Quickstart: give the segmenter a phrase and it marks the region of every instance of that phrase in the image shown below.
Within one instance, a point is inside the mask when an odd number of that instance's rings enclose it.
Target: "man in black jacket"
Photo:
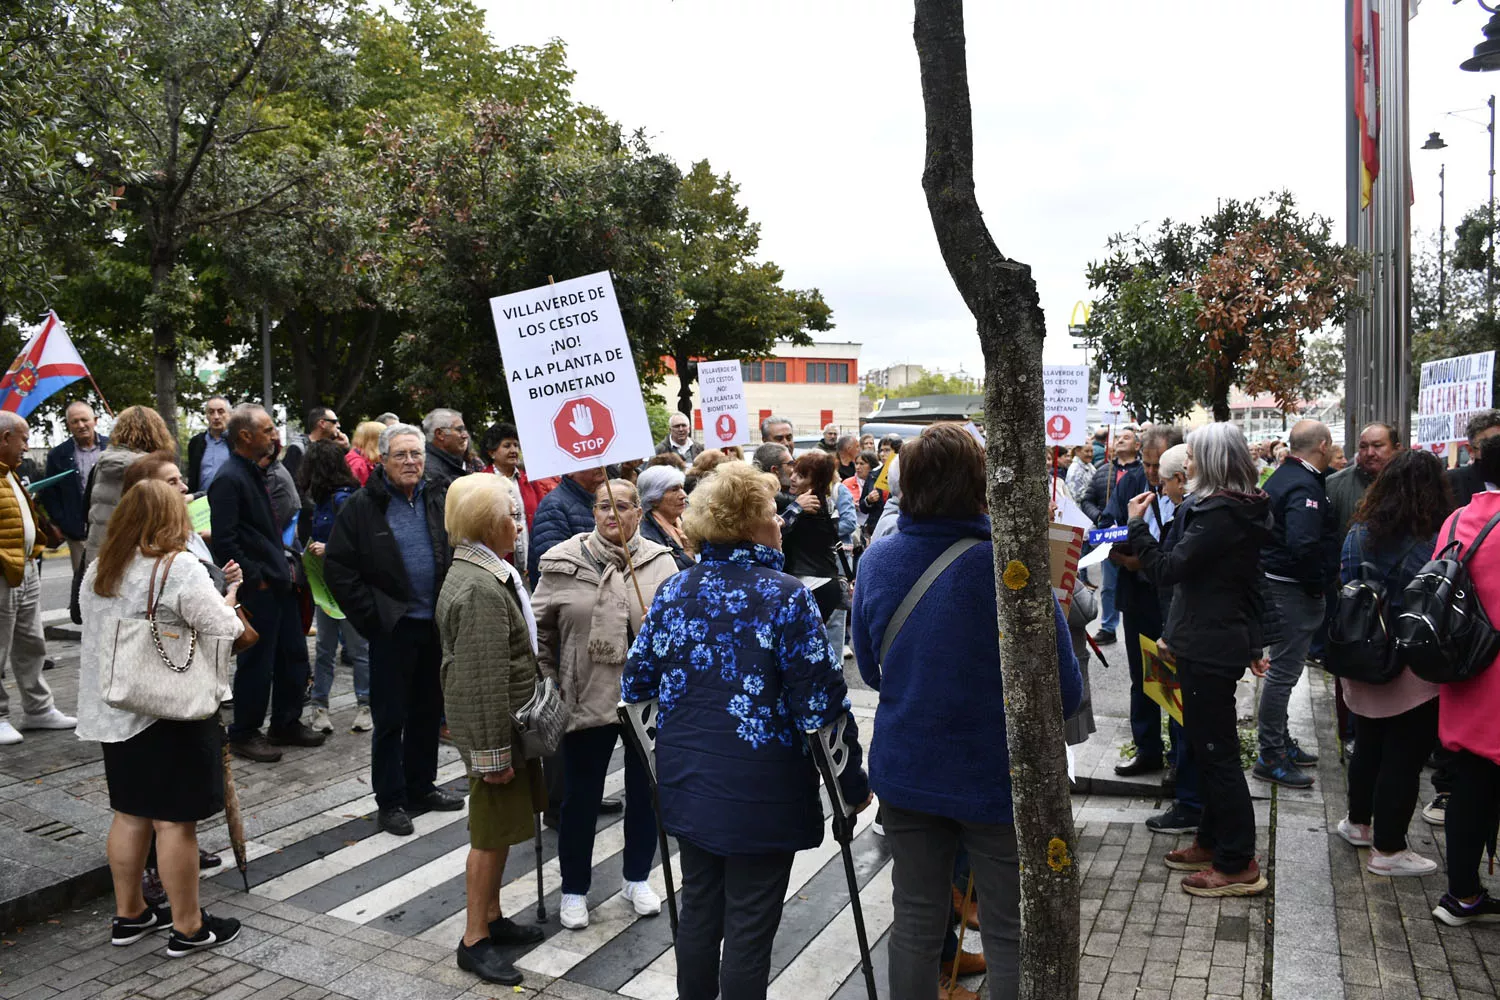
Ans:
[[[1302,673],[1309,646],[1326,613],[1325,592],[1338,577],[1341,529],[1324,485],[1334,446],[1328,427],[1317,420],[1301,420],[1291,428],[1288,457],[1264,484],[1275,522],[1271,538],[1262,549],[1262,566],[1267,582],[1267,592],[1283,625],[1282,641],[1269,645],[1267,652],[1271,665],[1263,685],[1259,713],[1259,758],[1252,772],[1256,778],[1296,788],[1310,787],[1313,779],[1302,767],[1316,763],[1318,757],[1301,749],[1287,730],[1287,709],[1291,693]]]
[[[208,426],[206,430],[190,438],[188,446],[188,485],[190,493],[206,492],[218,470],[227,462],[232,452],[232,446],[226,430],[230,412],[230,404],[224,396],[212,396],[204,403],[204,413]]]
[[[435,485],[446,487],[455,479],[469,473],[467,462],[469,438],[462,414],[450,409],[438,408],[429,412],[423,419],[423,427],[426,437],[425,478]]]
[[[1486,488],[1483,476],[1479,470],[1477,460],[1480,449],[1485,441],[1500,435],[1500,409],[1484,409],[1471,414],[1466,430],[1470,453],[1470,463],[1447,472],[1452,496],[1453,510],[1467,505],[1475,494],[1484,492]]]
[[[87,512],[84,506],[84,496],[89,476],[97,459],[108,445],[108,438],[96,433],[94,410],[80,399],[69,404],[65,412],[70,439],[49,450],[43,475],[46,479],[72,471],[76,475],[41,490],[37,498],[68,542],[73,571],[76,576],[85,551],[84,543],[87,533]]]
[[[426,461],[424,432],[410,425],[397,424],[387,428],[380,437],[381,465],[339,511],[325,554],[325,576],[330,590],[356,631],[370,641],[370,707],[374,725],[372,740],[372,784],[376,796],[380,829],[404,837],[415,832],[407,809],[459,810],[464,798],[435,787],[439,730],[443,709],[440,675],[442,652],[433,611],[452,557],[444,520],[447,485],[423,477]]]
[[[320,746],[326,737],[302,724],[299,716],[310,670],[299,602],[271,503],[265,470],[258,464],[276,448],[276,432],[269,414],[257,404],[242,404],[231,411],[225,435],[234,447],[228,461],[216,472],[209,489],[213,554],[218,565],[236,561],[244,572],[239,601],[260,637],[257,643],[239,655],[234,684],[234,719],[229,729],[230,748],[236,755],[259,762],[276,762],[283,756],[278,746]],[[270,703],[270,724],[265,737],[259,732]]]
[[[1114,456],[1097,469],[1080,506],[1086,516],[1098,526],[1107,527],[1114,523],[1110,518],[1106,508],[1120,482],[1128,472],[1140,466],[1138,454],[1139,445],[1136,427],[1126,425],[1115,433]],[[1102,569],[1101,606],[1100,626],[1094,637],[1097,643],[1106,644],[1115,643],[1120,614],[1117,605],[1118,567],[1113,563],[1105,563]],[[1129,500],[1132,494],[1127,493],[1122,502]]]

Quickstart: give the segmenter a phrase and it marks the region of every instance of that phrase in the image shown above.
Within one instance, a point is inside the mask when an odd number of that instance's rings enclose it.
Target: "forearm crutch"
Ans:
[[[645,766],[651,790],[652,804],[655,816],[673,941],[676,942],[679,920],[670,857],[670,848],[662,818],[659,799],[655,755],[658,707],[657,698],[632,704],[621,702],[617,709],[625,741],[632,751],[639,755]]]
[[[831,809],[833,834],[841,849],[860,954],[869,1000],[877,1000],[873,968],[860,899],[851,846],[857,808],[846,801],[837,779],[850,763],[850,752],[843,740],[849,717],[847,711],[835,722],[804,734],[815,763],[825,785]]]

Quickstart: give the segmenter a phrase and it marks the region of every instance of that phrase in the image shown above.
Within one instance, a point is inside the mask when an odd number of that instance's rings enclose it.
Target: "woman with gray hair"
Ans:
[[[685,537],[682,530],[682,517],[688,502],[683,471],[669,465],[650,466],[641,472],[636,482],[640,496],[642,513],[640,536],[670,548],[675,564],[679,570],[692,567],[697,560],[685,550]]]
[[[1231,424],[1217,423],[1195,430],[1186,443],[1193,471],[1188,485],[1191,501],[1180,513],[1180,537],[1167,552],[1152,535],[1144,519],[1155,494],[1143,493],[1129,501],[1129,539],[1146,573],[1157,585],[1175,588],[1162,642],[1175,657],[1185,727],[1199,770],[1203,811],[1195,844],[1166,854],[1166,867],[1191,873],[1180,883],[1185,893],[1213,897],[1261,894],[1268,885],[1255,859],[1255,816],[1240,762],[1235,689],[1246,668],[1263,677],[1268,665],[1264,651],[1274,637],[1266,635],[1261,622],[1267,608],[1259,550],[1270,537],[1272,522],[1268,496],[1256,487],[1257,469],[1240,431]]]

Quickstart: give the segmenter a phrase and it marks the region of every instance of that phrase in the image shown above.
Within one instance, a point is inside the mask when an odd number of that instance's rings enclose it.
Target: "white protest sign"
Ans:
[[[1467,423],[1473,411],[1490,408],[1492,404],[1495,351],[1488,351],[1424,363],[1421,368],[1418,403],[1418,418],[1414,438],[1416,447],[1444,446],[1449,443],[1466,441]]]
[[[609,271],[600,272],[491,299],[492,313],[528,474],[537,479],[649,456],[655,451],[639,382]]]
[[[1125,381],[1101,370],[1098,390],[1097,403],[1103,423],[1112,425],[1119,422],[1120,415],[1125,405]]]
[[[1084,366],[1049,366],[1044,366],[1043,381],[1045,404],[1045,417],[1044,424],[1046,443],[1050,446],[1066,446],[1083,445],[1089,443],[1089,432],[1087,424],[1088,394],[1088,369]]]
[[[750,443],[751,439],[747,405],[745,399],[741,363],[736,360],[698,363],[698,380],[705,448],[717,448]]]

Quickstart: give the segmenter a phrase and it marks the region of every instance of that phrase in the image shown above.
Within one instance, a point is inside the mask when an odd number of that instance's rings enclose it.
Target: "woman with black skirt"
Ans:
[[[106,848],[116,892],[116,915],[112,927],[112,943],[118,947],[132,943],[171,923],[168,957],[180,957],[233,940],[239,932],[238,920],[211,917],[200,909],[196,823],[224,809],[221,730],[217,716],[191,722],[160,719],[113,708],[102,699],[99,679],[115,619],[145,617],[152,576],[159,560],[184,553],[192,523],[179,493],[164,481],[144,480],[125,493],[109,521],[107,540],[85,574],[81,590],[84,624],[79,683],[79,738],[102,742],[106,781],[114,816]],[[198,559],[174,557],[164,580],[158,577],[158,605],[201,633],[235,638],[243,628],[234,610],[238,583],[221,596]],[[161,876],[171,909],[149,905],[142,894],[141,879],[154,832]]]

